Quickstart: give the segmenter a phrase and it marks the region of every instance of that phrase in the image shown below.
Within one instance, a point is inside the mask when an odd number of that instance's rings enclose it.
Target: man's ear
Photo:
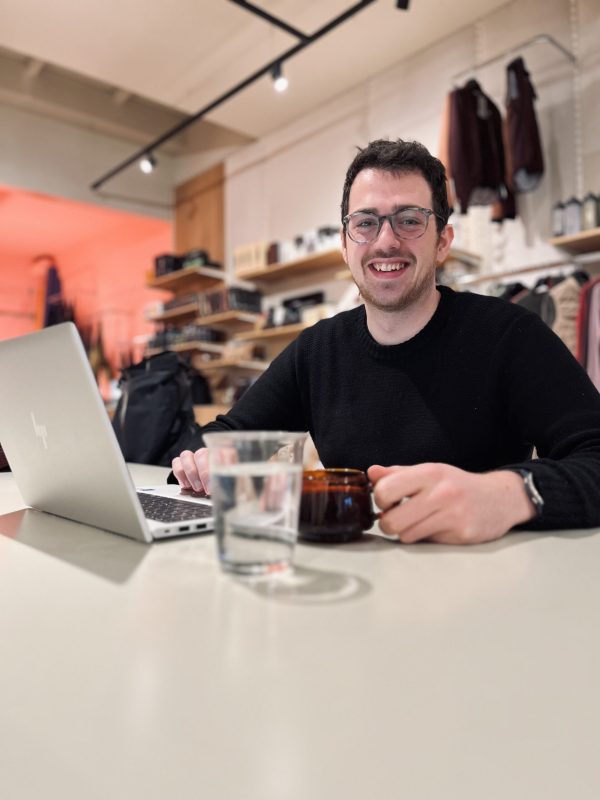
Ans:
[[[436,255],[436,262],[439,266],[444,262],[450,250],[454,235],[454,231],[452,226],[447,224],[439,235],[438,239]]]
[[[344,262],[348,265],[347,251],[347,247],[346,234],[343,225],[340,230],[340,245],[343,258]]]

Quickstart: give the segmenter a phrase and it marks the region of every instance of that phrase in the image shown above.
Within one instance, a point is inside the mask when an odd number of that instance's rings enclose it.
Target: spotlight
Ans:
[[[144,157],[140,158],[139,167],[142,172],[146,174],[150,174],[154,170],[157,165],[157,162],[155,158],[151,153],[147,153]]]
[[[282,70],[281,64],[277,62],[271,71],[271,77],[272,75],[274,89],[278,92],[284,92],[288,87],[288,79],[283,75]]]

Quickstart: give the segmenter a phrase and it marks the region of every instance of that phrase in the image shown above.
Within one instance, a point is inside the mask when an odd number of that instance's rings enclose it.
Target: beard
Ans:
[[[368,289],[363,281],[354,280],[364,301],[374,308],[386,312],[392,312],[403,311],[415,304],[424,296],[430,292],[432,285],[435,285],[435,277],[436,265],[432,259],[431,265],[424,266],[415,279],[403,292],[400,296],[385,297],[385,292],[380,292],[378,297]],[[382,258],[398,258],[409,262],[408,269],[412,270],[416,269],[416,258],[411,254],[402,254],[394,252],[387,253],[377,252],[374,256]],[[370,268],[363,265],[363,271]],[[365,261],[374,257],[370,255]]]

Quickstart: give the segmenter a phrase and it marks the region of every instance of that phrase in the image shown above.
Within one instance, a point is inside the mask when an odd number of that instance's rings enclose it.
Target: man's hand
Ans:
[[[522,478],[514,472],[500,470],[482,474],[468,472],[446,464],[426,463],[413,466],[400,466],[384,467],[375,465],[369,468],[368,475],[374,486],[374,500],[382,512],[379,523],[382,532],[397,536],[402,543],[412,543],[423,540],[448,544],[475,544],[500,538],[514,526],[533,518],[536,512],[524,489]]]
[[[188,450],[184,451],[172,461],[172,470],[182,489],[199,492],[203,491],[210,495],[209,471],[208,466],[208,452],[207,448],[201,448],[193,452]]]

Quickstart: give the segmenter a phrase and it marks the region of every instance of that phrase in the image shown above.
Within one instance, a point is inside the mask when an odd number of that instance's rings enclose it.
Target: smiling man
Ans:
[[[498,538],[514,527],[542,529],[600,526],[600,395],[566,347],[536,315],[503,301],[435,286],[436,268],[447,255],[452,241],[444,167],[418,142],[377,140],[360,150],[347,171],[342,200],[342,252],[365,304],[312,326],[287,347],[227,415],[221,416],[203,430],[258,429],[309,430],[324,466],[367,469],[381,510],[380,529],[406,543],[424,540],[447,543],[477,543]],[[186,489],[210,489],[206,452],[200,439],[173,461],[173,476]],[[531,459],[534,446],[540,458]]]

